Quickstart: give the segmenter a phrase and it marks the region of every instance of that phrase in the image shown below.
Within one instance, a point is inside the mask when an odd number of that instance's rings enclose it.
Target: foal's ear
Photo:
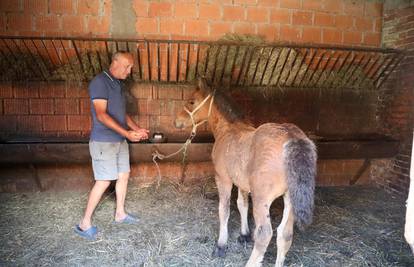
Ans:
[[[207,90],[208,88],[207,82],[205,77],[200,77],[198,80],[198,87],[196,88],[203,90]]]

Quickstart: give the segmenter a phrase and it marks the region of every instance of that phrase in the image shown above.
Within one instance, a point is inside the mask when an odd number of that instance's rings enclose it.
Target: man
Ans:
[[[139,127],[126,112],[126,107],[125,98],[120,80],[125,79],[130,73],[133,66],[133,55],[124,51],[119,51],[114,54],[108,71],[104,71],[95,77],[91,82],[89,86],[89,92],[91,100],[91,108],[93,125],[90,137],[89,148],[92,159],[92,164],[94,175],[96,181],[89,195],[88,201],[84,215],[80,222],[75,228],[75,232],[79,235],[90,240],[95,240],[98,231],[96,226],[92,226],[92,215],[103,194],[110,184],[112,180],[116,180],[115,190],[116,194],[116,200],[115,223],[136,223],[138,219],[130,214],[126,213],[124,206],[130,169],[128,144],[125,139],[135,142],[148,138],[148,130]]]

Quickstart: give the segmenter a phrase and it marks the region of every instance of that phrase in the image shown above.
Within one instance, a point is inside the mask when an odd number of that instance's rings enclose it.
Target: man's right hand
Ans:
[[[142,138],[142,134],[138,132],[134,131],[128,131],[126,137],[129,140],[133,142],[139,142],[139,141],[144,138]]]

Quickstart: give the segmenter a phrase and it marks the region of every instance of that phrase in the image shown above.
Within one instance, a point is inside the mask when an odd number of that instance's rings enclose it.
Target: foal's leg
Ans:
[[[248,192],[244,191],[242,191],[239,187],[238,191],[238,195],[237,204],[238,208],[241,218],[241,234],[238,240],[242,243],[246,242],[250,242],[251,240],[250,232],[248,224]]]
[[[230,211],[230,200],[232,187],[233,185],[231,179],[222,179],[218,176],[216,176],[216,184],[218,189],[219,195],[219,209],[220,229],[219,238],[215,249],[213,253],[214,256],[223,257],[225,256],[227,246],[228,234],[228,222]]]
[[[264,254],[270,241],[272,237],[273,232],[270,217],[269,210],[271,202],[260,201],[253,199],[253,210],[255,222],[256,226],[254,234],[254,247],[251,255],[246,265],[246,266],[251,267],[256,266],[260,266],[263,259]]]
[[[282,267],[285,259],[286,254],[288,251],[292,243],[293,231],[294,218],[292,206],[290,200],[289,194],[287,191],[284,195],[284,206],[283,217],[281,222],[277,229],[277,257],[275,265],[277,267]]]

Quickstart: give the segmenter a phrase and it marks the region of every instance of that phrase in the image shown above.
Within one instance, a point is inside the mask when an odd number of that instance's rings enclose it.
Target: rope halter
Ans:
[[[212,107],[212,103],[213,105],[215,95],[215,91],[211,93],[201,101],[199,105],[192,111],[189,111],[186,106],[184,109],[188,114],[190,116],[191,122],[193,126],[190,137],[194,137],[196,135],[196,131],[197,127],[206,122],[207,122],[209,117],[211,113]],[[209,108],[207,118],[197,123],[196,122],[195,123],[194,116],[199,110],[208,100],[209,99],[210,99]]]
[[[185,142],[182,147],[175,152],[168,155],[164,155],[159,152],[156,149],[152,154],[153,158],[152,159],[155,164],[157,168],[158,175],[157,188],[160,186],[161,176],[160,170],[158,164],[156,160],[157,158],[161,160],[167,158],[171,157],[177,154],[183,150],[183,154],[182,165],[184,169],[188,145],[192,142],[192,140],[196,135],[196,133],[197,127],[206,122],[207,122],[212,110],[212,105],[214,101],[215,92],[211,93],[206,97],[203,100],[194,110],[190,112],[185,106],[184,110],[189,114],[193,127],[190,135]],[[199,110],[208,100],[209,98],[210,100],[208,114],[207,119],[205,119],[197,123],[195,123],[194,116]],[[183,174],[184,176],[184,172],[183,170]]]

